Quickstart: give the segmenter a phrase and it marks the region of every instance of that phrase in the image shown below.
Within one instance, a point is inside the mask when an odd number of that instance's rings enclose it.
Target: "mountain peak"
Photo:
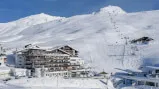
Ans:
[[[29,16],[27,17],[40,17],[38,16],[43,17],[59,17],[57,16],[53,16],[43,13],[39,13],[41,14],[37,14]]]
[[[46,20],[46,22],[53,20],[56,20],[62,18],[62,17],[57,16],[53,16],[43,13],[39,13],[41,14],[37,14],[25,17],[26,18],[18,19],[21,20],[27,20],[25,19],[30,20],[36,20],[34,21],[39,20]]]
[[[108,13],[121,14],[125,14],[126,12],[124,10],[117,6],[113,6],[109,5],[109,6],[102,8],[101,8],[99,13]]]
[[[65,17],[53,16],[43,13],[39,13],[41,14],[37,14],[25,17],[26,18],[22,18],[18,20],[14,21],[15,22],[18,24],[20,23],[22,25],[27,26],[25,25],[29,26],[43,23],[50,22],[51,21],[63,19]]]
[[[34,14],[37,15],[49,15],[44,13],[40,13],[38,14]]]

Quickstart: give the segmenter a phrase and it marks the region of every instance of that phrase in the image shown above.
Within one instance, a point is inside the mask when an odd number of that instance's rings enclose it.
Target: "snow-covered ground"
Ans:
[[[102,8],[99,12],[95,12],[91,14],[73,16],[68,18],[51,16],[44,14],[40,14],[31,16],[17,20],[12,22],[4,23],[0,23],[0,42],[6,47],[7,51],[11,53],[12,51],[17,49],[21,49],[24,45],[29,44],[37,45],[45,47],[52,47],[66,44],[71,46],[80,51],[80,57],[81,57],[92,65],[95,70],[100,71],[104,70],[109,73],[117,71],[115,68],[128,69],[138,69],[142,65],[151,65],[158,64],[159,52],[158,48],[159,48],[158,44],[159,40],[159,30],[158,32],[159,26],[159,10],[153,11],[148,11],[133,13],[127,13],[119,7],[113,6],[107,6],[109,7]],[[125,42],[124,37],[129,37],[128,41],[138,38],[142,37],[147,36],[155,39],[150,44],[144,45],[127,45],[125,48],[127,50],[125,54],[126,55],[133,53],[137,54],[134,56],[127,56],[123,58],[122,56],[109,56],[112,55],[123,55],[123,45]],[[135,46],[137,47],[138,51],[132,48]]]
[[[132,86],[121,88],[124,89],[159,89],[159,88],[154,87],[150,86],[145,86],[147,85],[143,86]]]
[[[71,89],[91,89],[89,88],[98,89],[103,89],[107,87],[106,85],[101,82],[97,79],[85,79],[87,78],[83,79],[65,79],[57,77],[55,78],[28,78],[30,79],[26,78],[20,79],[11,80],[4,84],[5,83],[0,83],[1,84],[0,87],[1,85],[0,89],[2,88],[3,89],[9,89],[7,88],[11,86],[13,87],[12,89],[15,87],[15,89],[49,89],[47,88],[52,89],[61,88],[66,89],[64,88],[68,89],[66,88]]]
[[[147,63],[150,65],[155,63],[159,63],[156,59],[158,58],[158,50],[154,50],[158,48],[158,43],[159,39],[158,35],[159,21],[159,15],[158,17],[159,12],[158,10],[154,11],[149,11],[134,13],[127,13],[119,7],[113,6],[107,6],[109,7],[102,8],[99,12],[95,12],[91,14],[73,16],[68,18],[51,16],[44,14],[40,14],[31,16],[15,21],[7,23],[0,23],[0,40],[2,44],[4,44],[8,51],[9,52],[13,51],[13,50],[22,48],[25,45],[30,43],[41,46],[46,47],[55,47],[53,46],[68,44],[80,51],[80,57],[89,62],[96,68],[96,70],[100,71],[104,70],[110,73],[116,71],[114,68],[124,68],[137,69],[141,65]],[[124,37],[129,37],[128,41],[132,39],[143,37],[143,36],[147,36],[152,38],[155,40],[151,44],[145,45],[136,45],[139,46],[139,49],[142,56],[131,56],[123,59],[121,56],[109,56],[109,54],[123,54],[123,46],[113,46],[116,45],[121,45],[125,43]],[[131,45],[128,45],[126,50],[130,51]],[[153,63],[151,59],[155,61]],[[145,59],[144,61],[141,59]]]

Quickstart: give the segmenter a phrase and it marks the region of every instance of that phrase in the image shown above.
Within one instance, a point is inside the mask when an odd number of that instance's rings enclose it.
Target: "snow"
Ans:
[[[145,86],[147,85],[143,86],[132,86],[121,88],[124,89],[159,89],[159,88],[154,87],[150,86]]]
[[[158,70],[159,68],[159,67],[151,66],[146,66],[146,68]]]
[[[16,21],[11,22],[9,23],[13,23],[17,25],[24,26],[31,26],[43,23],[45,23],[56,20],[64,19],[64,17],[52,16],[48,15],[44,13],[40,13],[40,14],[33,15],[23,18],[20,19]]]
[[[6,66],[0,66],[0,73],[3,73],[8,72],[9,74],[10,68]]]
[[[30,79],[25,78],[13,80],[8,81],[6,84],[6,86],[12,86],[16,88],[16,87],[20,87],[17,89],[21,88],[20,89],[26,88],[27,89],[35,89],[41,87],[45,88],[43,89],[52,88],[65,88],[72,89],[70,88],[75,89],[88,89],[92,88],[97,89],[102,89],[106,87],[106,85],[105,85],[98,80],[96,79],[65,79],[58,77],[54,78],[28,78]]]
[[[126,79],[129,79],[133,80],[142,81],[153,82],[157,82],[159,80],[155,78],[142,77],[132,76],[126,76],[122,75],[124,76],[118,76]]]
[[[152,11],[148,11],[133,13],[127,13],[119,7],[115,6],[109,6],[103,8],[98,12],[91,14],[73,16],[68,18],[52,16],[44,14],[33,15],[16,21],[5,23],[0,23],[0,40],[3,45],[7,48],[7,52],[11,52],[16,50],[16,48],[21,49],[24,45],[32,43],[32,44],[37,45],[44,47],[55,47],[59,45],[69,45],[76,49],[80,51],[80,57],[92,65],[95,70],[100,71],[105,71],[109,73],[113,73],[117,71],[115,68],[126,69],[132,69],[136,70],[142,65],[151,66],[159,63],[158,59],[159,57],[158,53],[159,53],[158,47],[159,38],[158,33],[159,25],[159,10]],[[140,37],[147,36],[154,39],[150,44],[129,45],[125,46],[126,51],[124,55],[130,55],[125,57],[119,56],[109,56],[112,55],[123,55],[123,48],[126,40],[122,39],[125,37],[129,37],[128,42],[133,39],[142,38]],[[135,45],[138,50],[137,52],[133,48]],[[134,53],[137,55],[133,56],[130,54]]]
[[[104,69],[107,72],[111,72],[118,71],[113,68],[124,68],[137,69],[141,64],[146,63],[143,59],[151,58],[155,57],[157,61],[158,55],[157,56],[158,50],[152,50],[158,48],[157,43],[159,39],[157,30],[159,27],[157,23],[159,23],[158,18],[159,11],[152,11],[133,13],[127,13],[119,7],[113,6],[107,6],[109,7],[102,8],[101,11],[97,12],[94,14],[80,15],[67,18],[61,17],[50,16],[45,14],[40,14],[31,16],[15,21],[7,23],[2,23],[0,26],[1,35],[0,39],[3,44],[7,47],[9,47],[11,51],[15,50],[17,48],[21,48],[25,45],[30,43],[41,46],[45,47],[49,46],[50,47],[54,47],[59,45],[63,45],[67,44],[80,51],[80,57],[89,62],[91,61],[93,66],[97,68],[95,69],[101,71]],[[117,56],[111,57],[108,55],[113,54],[123,54],[123,46],[121,46],[125,43],[124,37],[129,37],[128,41],[137,38],[144,36],[148,36],[154,39],[153,43],[146,45],[137,45],[137,47],[142,54],[139,57],[139,53],[135,52],[138,56],[125,57],[123,62],[122,57]],[[133,45],[127,45],[126,47],[127,51],[132,51],[131,49]],[[30,22],[28,27],[27,22]],[[111,47],[107,45],[113,45]],[[112,12],[111,14],[108,12]],[[46,22],[46,18],[48,19]]]
[[[100,14],[103,13],[107,13],[114,14],[112,13],[122,14],[126,14],[126,12],[119,7],[115,6],[112,6],[110,5],[106,7],[100,9]]]
[[[18,35],[20,32],[28,28],[29,27],[40,24],[45,23],[52,21],[56,21],[59,20],[64,19],[64,17],[60,17],[52,16],[42,13],[40,14],[34,15],[19,19],[19,20],[11,22],[5,23],[0,24],[0,35],[1,35],[0,39],[1,39],[5,40],[1,42],[9,42],[20,39],[23,35]]]
[[[18,76],[19,77],[23,76],[27,76],[27,69],[17,68],[12,68],[12,70],[11,70],[14,76]]]
[[[159,56],[158,55],[159,50],[153,50],[158,48],[158,43],[159,39],[158,34],[158,27],[159,11],[149,11],[134,13],[127,13],[119,7],[113,6],[107,6],[109,7],[102,8],[101,11],[97,12],[94,14],[79,15],[67,18],[63,17],[59,17],[51,16],[44,14],[40,14],[31,16],[15,21],[7,23],[0,23],[0,29],[1,38],[0,36],[1,43],[5,45],[9,52],[16,50],[16,48],[21,49],[25,45],[31,43],[34,45],[38,45],[44,47],[54,47],[60,45],[69,45],[76,49],[80,51],[80,57],[93,65],[98,71],[102,71],[103,69],[107,72],[111,73],[112,72],[119,71],[113,68],[136,69],[142,65],[148,65],[146,62],[150,60],[151,65],[154,65],[155,63],[159,63],[157,60]],[[124,59],[120,56],[108,56],[111,54],[121,55],[123,52],[123,45],[125,42],[124,37],[129,37],[128,41],[134,39],[138,38],[146,36],[153,38],[155,40],[149,44],[145,45],[135,45],[139,50],[138,52],[136,51],[137,56],[133,56],[125,57]],[[131,49],[134,45],[126,45],[126,49],[129,53],[134,51]],[[152,62],[151,59],[155,59],[155,62]],[[29,22],[29,25],[26,23]],[[112,12],[111,14],[108,12]],[[46,22],[46,18],[48,19]]]

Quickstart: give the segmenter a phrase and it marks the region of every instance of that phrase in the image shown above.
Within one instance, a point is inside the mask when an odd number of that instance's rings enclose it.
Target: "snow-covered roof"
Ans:
[[[142,72],[142,70],[134,69],[127,69],[123,70],[125,69],[116,68],[114,69],[120,70],[125,72],[130,73]]]
[[[53,53],[51,54],[44,54],[42,55],[53,56],[70,56],[66,54],[61,54]]]
[[[85,71],[89,71],[89,69],[81,69],[79,70],[71,70],[71,72],[80,72]]]
[[[10,68],[6,66],[1,66],[0,69],[0,73],[5,72],[9,72],[10,70]]]
[[[26,71],[28,69],[20,68],[14,68],[13,70],[16,72]]]
[[[69,71],[57,71],[53,72],[46,72],[46,74],[58,73],[67,73]]]
[[[42,48],[26,48],[19,51],[15,51],[19,54],[21,54],[21,52],[25,52],[29,50],[46,50]]]
[[[123,75],[119,75],[119,77],[127,79],[135,80],[139,81],[143,81],[154,82],[158,82],[159,80],[159,79],[155,78],[142,77],[132,76]]]
[[[147,66],[145,67],[151,69],[155,69],[159,70],[159,67],[153,66]]]
[[[80,57],[70,57],[70,59],[82,60],[81,59]]]
[[[2,55],[2,57],[0,54],[0,58],[6,58],[6,55]]]
[[[67,46],[77,51],[77,50],[68,45],[59,45],[61,46],[56,46],[50,49],[51,50],[59,49],[63,47]]]

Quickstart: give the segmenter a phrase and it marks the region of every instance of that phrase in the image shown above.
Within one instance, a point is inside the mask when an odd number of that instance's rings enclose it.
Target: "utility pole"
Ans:
[[[123,52],[122,63],[123,67],[124,65],[124,61],[125,57],[126,47],[128,45],[128,41],[129,37],[124,37],[125,41],[124,48],[123,47]]]
[[[124,37],[125,41],[125,45],[128,45],[128,41],[129,37]]]

